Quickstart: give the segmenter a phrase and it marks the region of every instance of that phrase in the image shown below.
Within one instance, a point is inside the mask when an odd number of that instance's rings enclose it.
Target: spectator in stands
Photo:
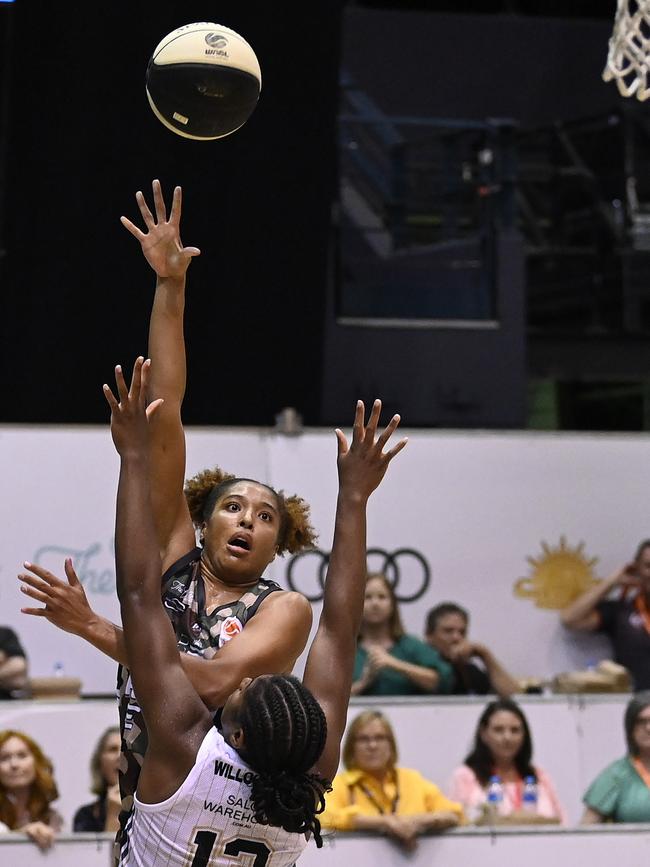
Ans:
[[[582,825],[608,821],[628,823],[639,822],[650,822],[650,690],[636,694],[628,703],[624,718],[624,724],[628,750],[627,755],[615,761],[602,771],[588,789],[583,799],[586,808],[581,821]]]
[[[353,676],[352,695],[401,695],[435,693],[448,693],[452,684],[453,674],[451,665],[443,660],[438,652],[417,638],[406,634],[403,628],[393,587],[385,575],[377,573],[369,575],[367,580],[362,624],[358,642]]]
[[[425,628],[425,640],[453,667],[454,677],[451,694],[456,695],[497,693],[501,698],[507,698],[519,691],[519,684],[504,668],[492,652],[484,645],[467,639],[469,616],[467,611],[455,603],[444,602],[431,609],[427,616]]]
[[[73,832],[114,832],[118,830],[121,805],[118,777],[121,751],[121,743],[119,727],[115,726],[107,728],[98,741],[91,757],[90,767],[92,784],[91,791],[98,796],[96,800],[79,808],[75,814],[73,821]]]
[[[462,803],[469,815],[479,819],[485,808],[488,785],[491,777],[498,776],[502,785],[503,799],[498,815],[507,819],[509,824],[525,824],[531,821],[531,812],[523,810],[522,797],[525,777],[534,777],[537,798],[535,820],[543,819],[565,823],[565,814],[549,777],[540,767],[532,763],[532,740],[527,720],[519,706],[511,699],[498,699],[488,704],[480,717],[472,749],[462,765],[454,771],[449,789],[450,797]]]
[[[26,834],[44,851],[50,847],[62,825],[61,816],[50,806],[58,797],[58,790],[54,780],[52,764],[35,741],[24,733],[13,730],[0,731],[0,822],[6,824],[10,830]]]
[[[343,748],[343,760],[347,770],[334,778],[332,792],[326,796],[326,809],[321,818],[322,825],[333,829],[374,831],[389,836],[393,841],[410,850],[416,846],[418,836],[424,832],[443,831],[465,821],[461,805],[446,798],[437,786],[427,780],[416,771],[397,766],[397,748],[394,732],[388,720],[379,711],[366,711],[357,716],[349,725]]]
[[[19,691],[24,689],[27,684],[27,665],[26,656],[15,632],[8,627],[0,627],[0,699],[10,699]]]
[[[636,690],[650,689],[650,539],[642,541],[637,549],[634,560],[583,593],[561,612],[562,623],[568,628],[588,632],[598,631],[606,633],[612,641],[614,660],[630,672]],[[616,590],[618,595],[608,600],[609,594]]]

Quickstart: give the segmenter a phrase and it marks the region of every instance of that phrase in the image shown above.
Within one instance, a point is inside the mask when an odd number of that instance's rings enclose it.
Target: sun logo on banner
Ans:
[[[580,542],[575,548],[568,546],[565,537],[561,535],[558,547],[551,547],[545,542],[541,541],[542,556],[526,558],[531,567],[531,574],[515,582],[514,589],[515,596],[532,599],[537,607],[560,611],[597,582],[593,572],[593,567],[598,561],[597,557],[588,558],[584,552],[584,543]]]

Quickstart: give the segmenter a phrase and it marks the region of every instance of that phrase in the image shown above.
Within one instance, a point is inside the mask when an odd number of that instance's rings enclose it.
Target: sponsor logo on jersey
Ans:
[[[239,619],[235,616],[229,616],[223,622],[221,628],[219,640],[219,646],[220,648],[243,630],[243,625]]]
[[[215,760],[215,767],[214,774],[242,783],[249,786],[256,775],[251,771],[244,771],[239,768],[235,769],[231,764],[222,760]]]

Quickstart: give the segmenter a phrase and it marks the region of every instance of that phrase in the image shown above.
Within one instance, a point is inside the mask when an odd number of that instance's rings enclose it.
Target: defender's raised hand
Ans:
[[[382,433],[376,438],[378,424],[382,405],[380,400],[375,400],[367,426],[365,423],[365,408],[362,401],[357,402],[351,445],[339,428],[335,431],[338,443],[338,468],[340,489],[347,494],[354,495],[367,499],[380,483],[391,460],[403,449],[407,442],[405,437],[386,452],[382,451],[399,424],[400,416],[394,415]]]
[[[146,397],[147,384],[151,361],[140,356],[135,361],[130,388],[127,388],[122,370],[119,365],[114,369],[119,402],[107,384],[103,384],[103,391],[111,410],[111,434],[118,453],[122,456],[130,450],[140,453],[147,448],[149,433],[148,424],[149,420],[162,403],[163,399],[157,399],[147,406]]]
[[[121,216],[120,221],[125,227],[140,243],[145,257],[159,278],[183,278],[192,258],[201,254],[197,247],[183,247],[180,238],[180,225],[182,194],[181,187],[177,185],[174,190],[171,211],[167,220],[166,208],[159,180],[154,180],[152,184],[155,214],[154,218],[141,191],[136,192],[136,200],[148,232],[142,231],[126,217]]]

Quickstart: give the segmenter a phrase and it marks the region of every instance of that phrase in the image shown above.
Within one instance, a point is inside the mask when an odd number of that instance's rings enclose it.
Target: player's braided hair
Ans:
[[[280,826],[289,832],[302,833],[311,832],[318,848],[322,846],[319,816],[325,806],[324,793],[331,790],[330,780],[310,771],[320,756],[325,744],[327,729],[325,716],[320,706],[309,690],[294,676],[274,675],[256,679],[248,689],[239,720],[244,736],[242,756],[257,774],[250,785],[256,820],[260,823]]]
[[[280,556],[286,551],[293,554],[314,546],[317,540],[317,535],[310,523],[310,507],[304,500],[296,495],[287,496],[281,491],[277,491],[268,485],[251,479],[239,478],[216,467],[210,470],[204,470],[186,482],[184,491],[193,523],[198,528],[210,517],[218,500],[226,493],[228,489],[238,482],[246,481],[264,485],[275,496],[280,516],[280,526],[277,544]]]

